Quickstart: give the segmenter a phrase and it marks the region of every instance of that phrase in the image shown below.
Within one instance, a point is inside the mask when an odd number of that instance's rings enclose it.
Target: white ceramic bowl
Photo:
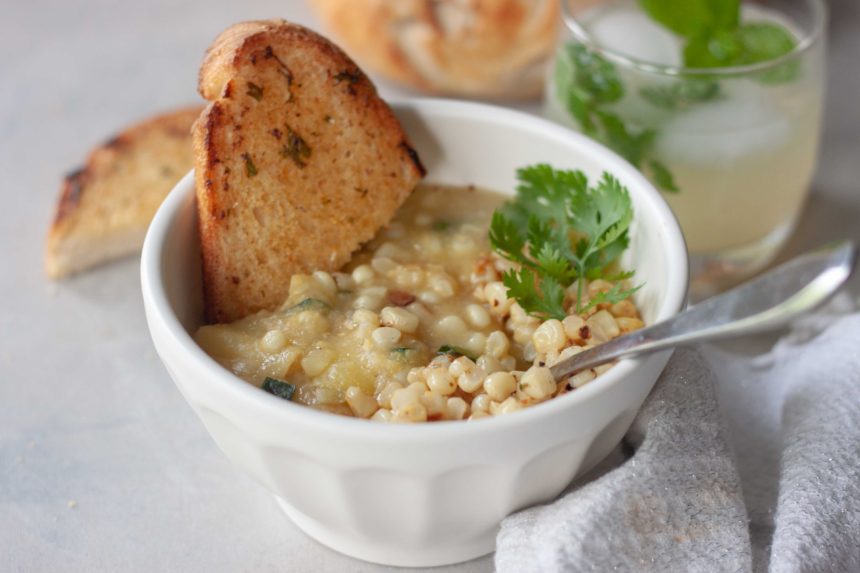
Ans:
[[[148,323],[156,349],[173,379],[223,452],[273,494],[287,514],[310,536],[342,553],[372,562],[403,566],[432,566],[467,560],[493,551],[499,522],[512,511],[555,498],[574,477],[602,459],[621,439],[667,361],[668,352],[622,362],[591,383],[571,393],[513,414],[478,421],[406,425],[390,425],[328,414],[276,398],[244,382],[210,358],[190,337],[202,321],[200,270],[192,174],[179,183],[160,208],[148,232],[142,256],[142,287]],[[594,180],[606,169],[629,188],[636,212],[626,264],[636,269],[636,281],[645,283],[635,298],[649,324],[676,314],[685,302],[688,270],[684,241],[675,219],[660,195],[636,170],[618,156],[585,137],[531,115],[479,104],[438,100],[420,100],[393,106],[428,169],[429,182],[474,185],[511,194],[515,186],[515,168],[544,161],[558,168],[579,168]]]

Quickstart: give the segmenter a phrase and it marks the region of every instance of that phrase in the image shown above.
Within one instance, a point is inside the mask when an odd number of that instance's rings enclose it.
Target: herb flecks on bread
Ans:
[[[347,262],[353,252],[385,226],[425,172],[395,116],[360,69],[342,51],[320,35],[299,26],[281,20],[238,23],[221,34],[208,51],[200,71],[199,92],[211,102],[194,125],[193,134],[205,298],[208,320],[216,322],[232,321],[262,309],[272,309],[287,298],[291,275],[319,270],[335,271]]]
[[[67,175],[63,182],[53,222],[48,235],[45,256],[45,271],[50,278],[60,278],[124,256],[138,253],[151,220],[162,201],[178,180],[191,169],[193,163],[190,132],[191,125],[201,112],[200,106],[173,111],[153,117],[130,127],[91,152],[84,166]]]

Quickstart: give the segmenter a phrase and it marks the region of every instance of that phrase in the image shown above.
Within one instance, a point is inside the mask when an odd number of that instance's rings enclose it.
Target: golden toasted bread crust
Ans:
[[[338,48],[314,32],[282,20],[240,23],[221,34],[207,53],[199,77],[199,92],[211,101],[192,128],[207,319],[216,322],[229,322],[262,309],[273,309],[286,299],[292,274],[317,270],[336,270],[348,261],[351,254],[387,223],[425,172],[395,116],[360,69]]]
[[[45,269],[50,278],[59,278],[123,256],[139,252],[146,230],[160,203],[178,179],[191,169],[193,163],[190,136],[191,125],[201,112],[200,106],[176,110],[147,119],[130,127],[91,151],[84,166],[67,175],[62,184],[53,222],[48,234],[45,257]]]

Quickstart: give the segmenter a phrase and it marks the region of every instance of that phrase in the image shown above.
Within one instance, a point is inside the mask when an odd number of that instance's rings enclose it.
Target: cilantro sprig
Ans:
[[[564,46],[556,61],[555,76],[557,95],[585,134],[603,143],[621,155],[637,168],[647,172],[658,187],[667,192],[677,192],[678,188],[670,171],[663,163],[653,157],[653,147],[657,132],[650,128],[638,129],[628,126],[619,115],[610,110],[611,106],[624,98],[625,89],[614,65],[605,58],[581,44],[572,43]]]
[[[793,34],[782,25],[772,22],[741,22],[741,0],[686,0],[680,3],[675,0],[639,0],[640,6],[651,18],[683,38],[686,42],[683,51],[684,65],[689,68],[713,68],[748,65],[772,60],[791,52],[797,44]],[[767,71],[758,77],[764,83],[778,83],[792,80],[797,72],[796,63],[792,62]]]
[[[633,217],[632,203],[626,188],[607,172],[595,186],[589,186],[588,180],[582,171],[556,170],[545,163],[518,169],[517,176],[519,181],[516,198],[494,213],[490,226],[489,241],[494,250],[520,267],[504,272],[502,279],[510,295],[530,314],[543,318],[563,319],[567,314],[565,303],[566,288],[577,281],[576,313],[582,312],[601,302],[615,303],[628,297],[638,288],[624,289],[620,284],[592,299],[587,305],[583,305],[584,281],[602,278],[620,281],[631,277],[632,273],[613,273],[617,261],[629,243],[628,231]]]

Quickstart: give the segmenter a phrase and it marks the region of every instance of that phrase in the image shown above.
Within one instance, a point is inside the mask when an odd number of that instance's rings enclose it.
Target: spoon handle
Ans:
[[[635,331],[594,347],[553,365],[550,370],[557,381],[577,372],[617,359],[714,339],[732,337],[773,329],[784,325],[799,315],[815,308],[832,296],[850,275],[856,260],[856,249],[849,240],[802,255],[772,270],[725,293],[706,300],[660,323]]]

